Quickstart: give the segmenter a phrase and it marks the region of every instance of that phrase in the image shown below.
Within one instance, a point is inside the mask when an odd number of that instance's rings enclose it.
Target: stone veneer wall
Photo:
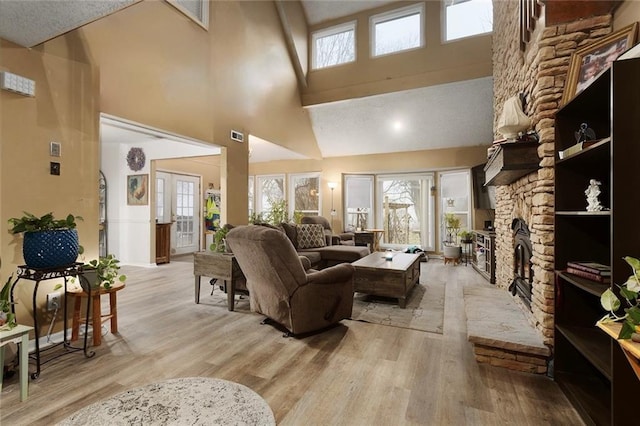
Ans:
[[[526,98],[525,112],[532,120],[533,126],[540,138],[538,153],[540,160],[540,169],[508,185],[497,187],[494,225],[496,230],[496,285],[506,289],[513,279],[514,250],[511,223],[514,218],[523,218],[529,225],[533,247],[532,259],[534,278],[531,313],[528,320],[542,333],[545,344],[553,346],[554,284],[554,130],[554,115],[560,105],[571,54],[578,48],[591,43],[596,39],[610,33],[612,29],[612,15],[599,16],[545,28],[543,17],[539,20],[531,42],[524,53],[519,50],[519,2],[513,1],[494,2],[494,31],[493,44],[495,129],[504,101],[519,93],[524,93]]]

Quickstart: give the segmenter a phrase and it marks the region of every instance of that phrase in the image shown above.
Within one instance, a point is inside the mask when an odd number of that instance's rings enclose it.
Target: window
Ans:
[[[158,177],[156,179],[156,222],[164,222],[164,216],[165,212],[164,208],[165,204],[165,179]]]
[[[417,48],[424,46],[424,3],[377,15],[371,17],[370,22],[370,31],[372,39],[371,45],[372,52],[372,56],[378,56],[402,51]]]
[[[248,180],[248,211],[249,217],[250,219],[253,215],[255,211],[255,201],[254,190],[255,192],[254,183],[254,176],[249,175]]]
[[[320,192],[319,188],[320,178],[320,173],[308,173],[304,174],[293,174],[289,176],[289,200],[294,200],[289,202],[290,217],[293,217],[293,211],[300,211],[304,216],[316,216],[320,214]]]
[[[167,2],[199,25],[205,29],[208,29],[209,13],[209,0],[167,0]]]
[[[363,176],[359,175],[345,175],[344,195],[346,207],[344,221],[346,231],[351,231],[374,227],[372,222],[374,177],[370,175]]]
[[[471,187],[470,170],[463,170],[461,171],[442,172],[439,174],[440,188],[440,210],[443,219],[445,213],[451,213],[460,219],[460,230],[471,230],[471,205],[470,201]],[[457,235],[448,236],[445,227],[444,219],[441,222],[441,243],[450,239],[457,243]]]
[[[377,183],[378,193],[376,205],[377,228],[384,229],[383,240],[385,246],[400,249],[410,246],[419,246],[426,250],[433,250],[434,244],[434,223],[433,219],[434,211],[431,193],[431,188],[433,184],[433,173],[423,174],[391,175],[377,175]]]
[[[262,215],[262,219],[266,219],[266,215],[271,209],[272,203],[286,199],[285,198],[284,175],[263,175],[255,177],[256,181],[256,187],[255,208],[256,213]]]
[[[312,69],[319,69],[342,64],[355,61],[355,22],[348,23],[314,32],[312,35]]]
[[[493,22],[493,11],[492,0],[445,0],[445,27],[446,29],[445,40],[450,41],[458,39],[492,32]]]

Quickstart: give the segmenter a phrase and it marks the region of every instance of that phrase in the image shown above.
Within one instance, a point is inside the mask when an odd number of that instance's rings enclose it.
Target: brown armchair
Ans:
[[[325,232],[325,236],[327,240],[327,245],[336,245],[340,244],[347,245],[354,245],[354,233],[345,232],[334,235],[330,222],[325,217],[321,216],[305,216],[301,218],[301,224],[321,224],[323,227]]]
[[[239,265],[246,277],[252,311],[260,313],[285,327],[292,334],[300,334],[322,329],[351,316],[353,301],[353,277],[354,267],[349,263],[341,264],[318,271],[311,269],[306,272],[291,242],[282,231],[266,227],[251,225],[235,227],[227,235],[227,242],[235,255]]]

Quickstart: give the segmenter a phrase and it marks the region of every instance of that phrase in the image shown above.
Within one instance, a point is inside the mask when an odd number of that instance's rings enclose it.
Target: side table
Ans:
[[[34,327],[23,325],[18,325],[10,330],[0,331],[0,368],[3,368],[4,364],[4,355],[5,343],[18,339],[20,339],[20,347],[19,352],[20,356],[19,363],[19,375],[20,385],[21,401],[26,401],[28,394],[28,352],[29,333]],[[3,374],[0,370],[0,392],[2,389]]]
[[[77,340],[79,335],[79,326],[81,322],[86,322],[86,320],[81,320],[80,318],[82,299],[86,297],[90,301],[92,314],[92,322],[93,346],[101,346],[101,328],[104,321],[110,320],[110,330],[112,334],[118,333],[117,312],[117,297],[116,292],[122,290],[126,285],[122,282],[117,282],[108,289],[100,287],[99,292],[97,288],[89,294],[84,290],[69,290],[67,294],[74,295],[74,307],[72,323],[72,330],[71,341]],[[109,313],[104,315],[101,313],[101,295],[109,294]]]
[[[242,272],[233,253],[220,253],[208,251],[203,251],[194,253],[195,298],[195,304],[199,303],[200,296],[201,276],[213,278],[223,281],[225,290],[227,297],[228,310],[233,312],[235,303],[235,290],[246,290],[246,287],[237,285],[246,280]]]

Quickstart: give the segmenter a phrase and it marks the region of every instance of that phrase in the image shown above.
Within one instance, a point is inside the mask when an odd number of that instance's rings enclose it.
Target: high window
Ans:
[[[355,60],[355,22],[351,22],[317,31],[312,34],[312,69],[319,69],[356,61]]]
[[[168,3],[173,6],[203,28],[208,29],[209,17],[209,0],[167,0]]]
[[[378,56],[407,50],[417,48],[424,46],[424,3],[372,16],[370,19],[371,44],[372,56]]]
[[[445,40],[450,41],[458,39],[492,32],[493,24],[493,7],[492,0],[445,0]]]

